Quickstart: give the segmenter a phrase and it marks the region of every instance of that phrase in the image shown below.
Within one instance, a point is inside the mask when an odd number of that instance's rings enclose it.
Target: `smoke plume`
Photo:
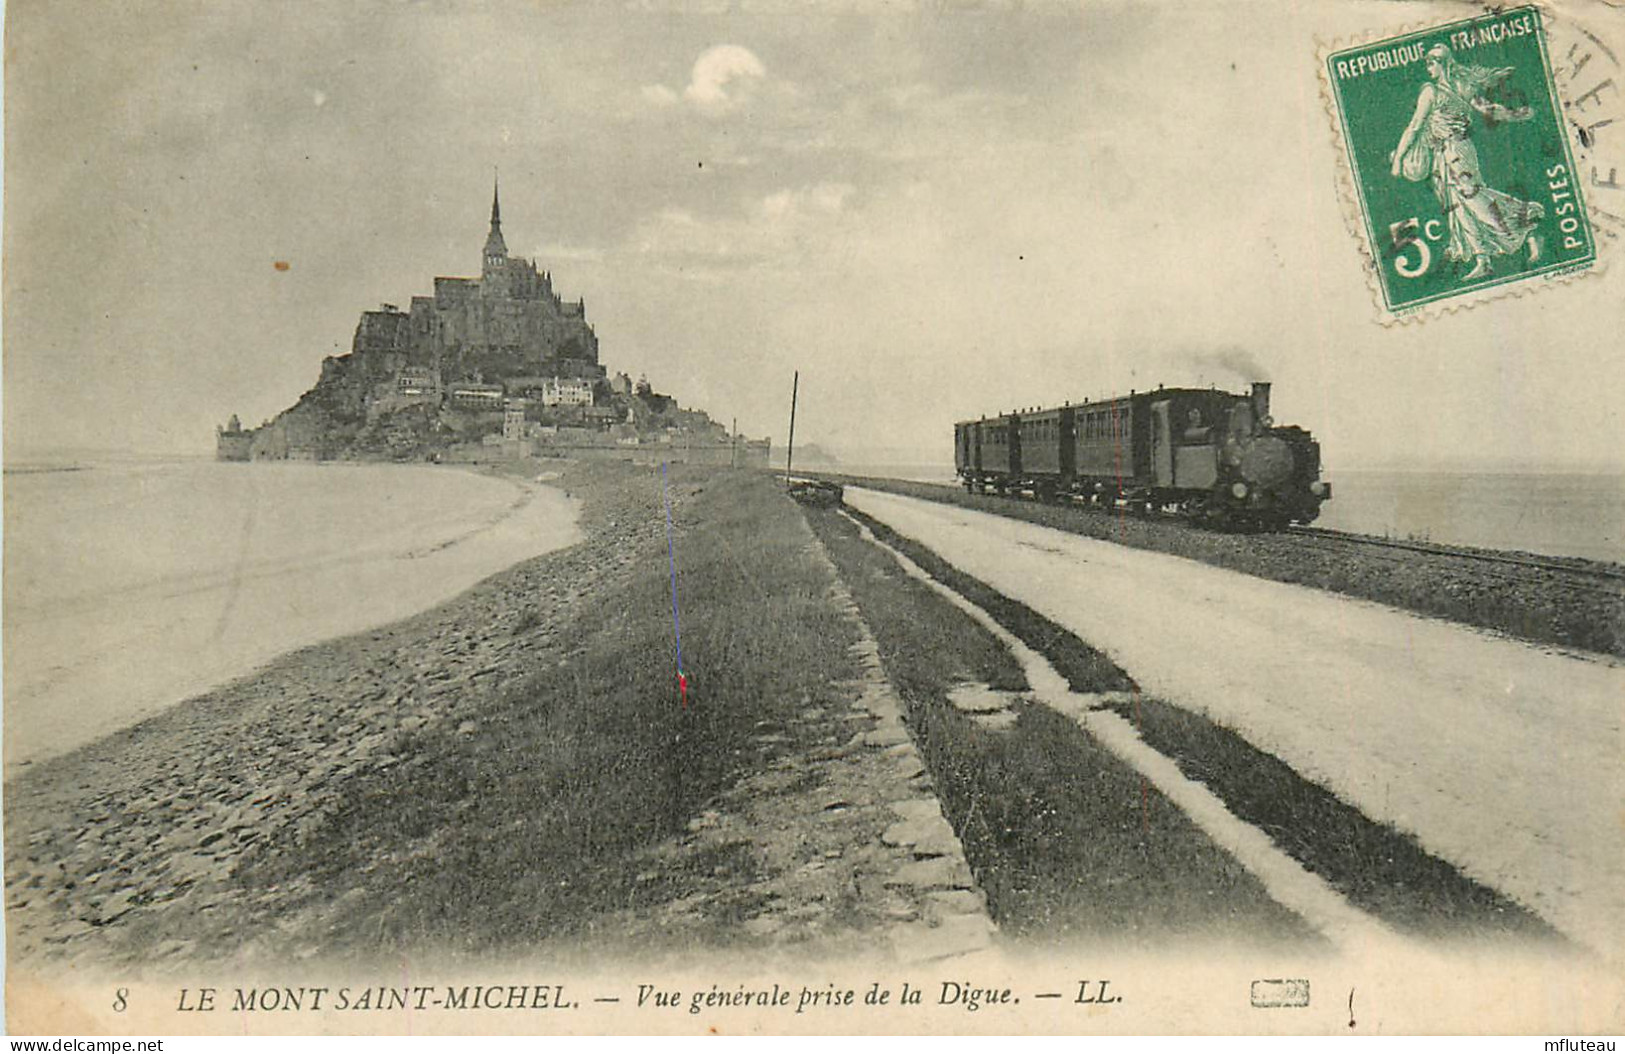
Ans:
[[[1244,383],[1271,380],[1271,371],[1248,349],[1233,345],[1214,349],[1185,352],[1182,357],[1186,362],[1210,375],[1223,374],[1210,377],[1214,383],[1229,379]]]

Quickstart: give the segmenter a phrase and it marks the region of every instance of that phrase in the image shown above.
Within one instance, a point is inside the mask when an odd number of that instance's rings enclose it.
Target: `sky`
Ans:
[[[247,0],[11,0],[6,9],[4,431],[7,456],[63,445],[206,453],[228,415],[257,425],[314,384],[325,356],[347,352],[359,312],[431,292],[434,275],[477,275],[496,170],[509,252],[536,258],[566,299],[584,298],[604,363],[782,447],[794,370],[801,372],[797,437],[847,457],[949,460],[955,419],[1153,387],[1273,381],[1276,420],[1312,429],[1330,470],[1394,464],[1625,469],[1618,395],[1625,367],[1625,272],[1616,238],[1603,240],[1604,273],[1405,326],[1382,326],[1338,184],[1337,153],[1317,74],[1322,43],[1478,13],[1467,5],[1418,3],[758,4]],[[1625,46],[1625,18],[1585,3],[1563,14]],[[1602,172],[1625,167],[1625,119],[1595,143]],[[1592,203],[1625,216],[1625,190],[1602,189]]]

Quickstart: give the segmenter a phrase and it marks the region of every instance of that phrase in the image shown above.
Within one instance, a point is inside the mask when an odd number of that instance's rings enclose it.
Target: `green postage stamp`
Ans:
[[[1501,11],[1328,53],[1325,70],[1384,311],[1393,317],[1533,279],[1584,270],[1596,261],[1596,245],[1565,131],[1539,10],[1533,6]]]

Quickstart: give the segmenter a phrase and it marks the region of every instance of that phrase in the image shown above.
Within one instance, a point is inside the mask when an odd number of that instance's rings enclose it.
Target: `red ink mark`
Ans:
[[[688,685],[688,680],[685,674],[679,671],[678,678],[682,708],[686,709],[687,705]]]
[[[1117,498],[1124,499],[1124,504],[1119,506],[1114,498],[1113,506],[1116,513],[1119,537],[1124,538],[1127,533],[1124,517],[1126,506],[1123,466],[1124,439],[1128,429],[1121,423],[1120,406],[1117,401],[1113,401],[1110,412],[1110,433],[1113,444],[1115,473],[1117,478]]]
[[[290,264],[286,261],[279,260],[274,262],[273,267],[280,272],[287,272],[290,268]]]

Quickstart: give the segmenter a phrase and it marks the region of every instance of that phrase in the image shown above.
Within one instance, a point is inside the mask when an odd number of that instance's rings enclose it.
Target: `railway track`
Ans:
[[[1334,545],[1383,549],[1434,556],[1446,559],[1464,559],[1488,565],[1527,570],[1532,569],[1565,575],[1584,583],[1606,586],[1613,583],[1625,589],[1625,567],[1575,558],[1544,557],[1536,554],[1491,551],[1441,543],[1394,539],[1313,526],[1293,525],[1280,532],[1265,532],[1264,537],[1293,537],[1316,540]],[[1178,525],[1194,530],[1210,530],[1176,515],[1165,513],[1129,512],[1138,518]],[[1069,507],[1088,513],[1123,514],[1123,509],[1105,509],[1078,503]]]
[[[1527,552],[1497,552],[1433,542],[1388,538],[1312,526],[1292,526],[1278,533],[1259,534],[1258,538],[1277,539],[1301,539],[1317,547],[1344,547],[1394,552],[1392,559],[1402,559],[1401,554],[1431,555],[1442,560],[1467,560],[1500,577],[1511,579],[1519,572],[1534,570],[1561,575],[1582,588],[1612,593],[1625,590],[1625,567],[1571,557],[1545,557]],[[1169,513],[1147,513],[1122,507],[1105,508],[1083,502],[1060,501],[1055,507],[1068,508],[1082,515],[1133,516],[1134,520],[1158,521],[1199,531],[1207,530]],[[852,477],[846,481],[860,486],[890,482]]]
[[[1472,560],[1487,564],[1542,570],[1604,582],[1625,583],[1625,568],[1587,562],[1544,557],[1530,554],[1494,552],[1426,542],[1392,539],[1309,526],[1292,526],[1285,532],[1292,536],[1321,540],[1340,545],[1372,547],[1441,556],[1447,558]]]
[[[1508,577],[1515,571],[1537,570],[1563,575],[1577,583],[1625,589],[1625,567],[1577,558],[1546,557],[1536,554],[1492,551],[1434,542],[1394,539],[1311,526],[1292,526],[1283,531],[1266,533],[1254,536],[1267,539],[1297,538],[1324,546],[1389,550],[1395,553],[1408,553],[1470,561],[1490,569],[1498,567],[1507,568],[1502,574]],[[1085,516],[1127,516],[1140,522],[1157,522],[1205,533],[1213,533],[1211,529],[1192,524],[1188,519],[1168,513],[1143,511],[1122,506],[1105,508],[1082,501],[1061,500],[1051,503],[1040,503],[1027,494],[1002,495],[1071,510]],[[889,480],[848,477],[841,481],[859,486],[872,485],[888,490]],[[957,493],[959,488],[943,487]]]
[[[1536,643],[1576,648],[1615,657],[1625,657],[1625,565],[1577,558],[1476,549],[1440,543],[1386,538],[1316,527],[1252,534],[1222,533],[1175,518],[1120,506],[1108,509],[1069,501],[1049,503],[964,495],[959,488],[940,483],[830,474],[826,477],[850,485],[979,510],[1140,549],[1169,554],[1268,579],[1304,585],[1495,631]]]

